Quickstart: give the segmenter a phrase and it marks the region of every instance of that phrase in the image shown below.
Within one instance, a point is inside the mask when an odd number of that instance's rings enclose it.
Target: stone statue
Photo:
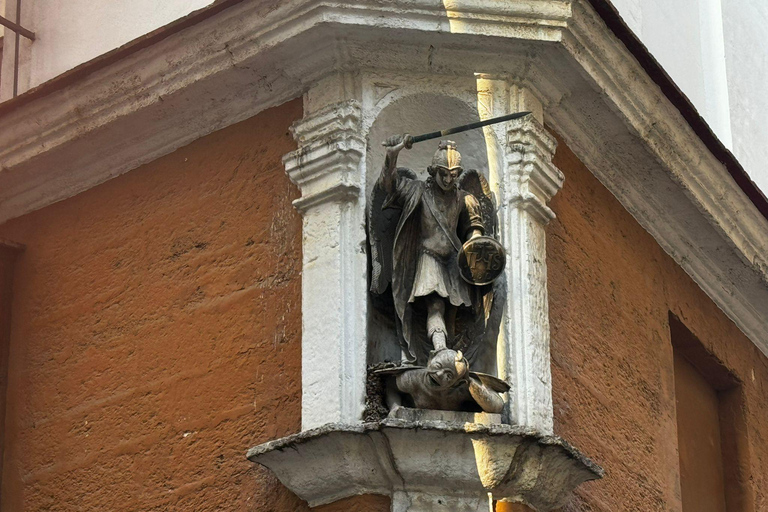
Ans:
[[[499,393],[509,391],[509,385],[497,378],[489,375],[469,371],[469,364],[461,352],[448,349],[443,349],[434,353],[430,359],[427,367],[402,367],[377,371],[378,375],[388,375],[386,402],[390,410],[402,405],[425,409],[496,413],[501,413],[504,403]]]
[[[371,252],[371,292],[386,296],[390,286],[398,336],[401,346],[404,369],[396,378],[397,390],[410,396],[416,407],[458,410],[466,403],[474,403],[487,412],[498,410],[501,399],[494,387],[488,387],[469,370],[469,364],[463,355],[454,362],[451,358],[462,350],[469,360],[483,342],[489,312],[493,302],[493,280],[500,275],[504,265],[504,251],[495,239],[496,231],[495,207],[487,182],[480,172],[473,170],[464,171],[456,144],[448,140],[441,141],[429,167],[427,181],[418,180],[411,170],[397,167],[398,153],[411,146],[412,137],[400,134],[385,141],[386,157],[379,179],[373,189],[369,219],[369,233]],[[440,373],[429,368],[455,366]],[[437,375],[449,375],[444,383]]]

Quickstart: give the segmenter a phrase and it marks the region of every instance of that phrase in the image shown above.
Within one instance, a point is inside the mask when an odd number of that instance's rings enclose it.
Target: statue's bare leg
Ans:
[[[427,308],[427,329],[428,337],[431,341],[435,351],[445,349],[447,345],[447,331],[445,321],[445,302],[443,298],[435,294],[425,297]]]

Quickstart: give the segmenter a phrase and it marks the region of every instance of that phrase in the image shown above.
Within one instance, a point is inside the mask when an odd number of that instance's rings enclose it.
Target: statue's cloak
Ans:
[[[374,186],[369,221],[372,260],[371,291],[378,294],[383,294],[391,282],[394,307],[397,314],[399,339],[408,363],[426,362],[431,346],[424,333],[416,333],[414,327],[414,304],[409,301],[415,284],[418,260],[421,249],[421,237],[420,208],[430,208],[425,194],[427,183],[418,179],[410,169],[400,168],[396,189],[387,195],[378,183]],[[433,215],[451,241],[457,253],[462,244],[455,231],[455,227],[445,225],[446,219],[432,210]],[[472,303],[477,306],[483,299],[476,292]],[[469,193],[459,189],[459,197]]]
[[[401,173],[397,188],[390,195],[385,195],[381,189],[374,191],[374,197],[384,197],[383,203],[378,207],[382,210],[392,209],[400,211],[391,241],[391,247],[383,247],[380,255],[383,271],[372,275],[371,290],[377,293],[383,293],[391,282],[394,305],[397,314],[399,336],[406,359],[410,362],[423,359],[422,355],[428,353],[426,338],[417,342],[413,337],[413,305],[409,300],[414,284],[420,246],[420,225],[418,218],[419,208],[423,207],[422,200],[426,186],[425,182],[415,179],[415,175],[407,171]],[[374,260],[378,259],[374,253]]]

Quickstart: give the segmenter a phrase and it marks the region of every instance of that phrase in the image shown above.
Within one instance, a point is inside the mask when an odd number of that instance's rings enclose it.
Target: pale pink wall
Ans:
[[[22,0],[22,25],[35,32],[38,37],[31,46],[25,39],[21,47],[21,68],[19,92],[32,88],[58,75],[212,3],[212,0],[66,0]],[[6,29],[5,56],[3,66],[3,82],[0,86],[0,99],[7,99],[12,93],[13,35]],[[7,2],[6,17],[15,19],[15,1]],[[0,9],[3,3],[7,0],[0,0]]]

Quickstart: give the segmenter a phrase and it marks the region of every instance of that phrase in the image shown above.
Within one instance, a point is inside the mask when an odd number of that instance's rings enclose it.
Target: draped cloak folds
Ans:
[[[391,285],[395,309],[400,323],[402,347],[409,362],[422,361],[429,351],[429,343],[424,336],[417,336],[414,327],[414,305],[412,301],[420,255],[423,251],[423,236],[421,232],[421,209],[426,208],[431,212],[440,227],[450,240],[454,250],[451,258],[446,265],[456,265],[455,257],[462,245],[457,232],[459,221],[455,219],[454,225],[445,225],[450,221],[439,212],[430,197],[428,187],[433,186],[423,181],[407,177],[401,173],[397,178],[394,188],[384,201],[382,208],[400,208],[401,212],[397,221],[392,249]],[[465,223],[464,230],[471,228],[485,230],[477,210],[477,200],[468,192],[457,189],[457,201],[461,201],[461,207],[469,220]],[[372,282],[372,289],[386,289],[386,283]],[[471,293],[472,301],[478,301],[477,293]],[[378,279],[385,279],[390,276],[380,275]],[[379,256],[385,258],[390,255],[383,254]]]

